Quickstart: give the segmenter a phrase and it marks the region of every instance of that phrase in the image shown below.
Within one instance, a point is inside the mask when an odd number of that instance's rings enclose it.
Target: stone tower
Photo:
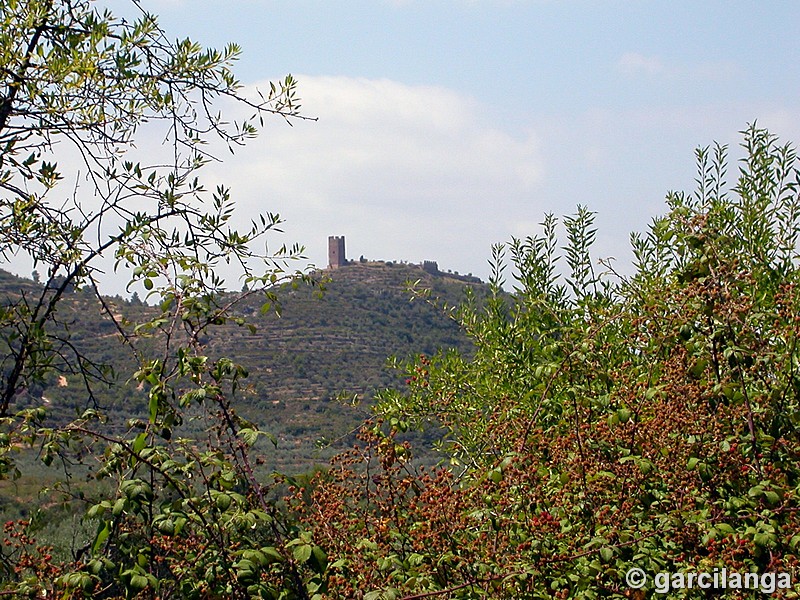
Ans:
[[[345,240],[344,236],[329,236],[328,241],[328,249],[329,269],[336,269],[345,265],[346,264],[345,245]]]
[[[435,261],[424,260],[422,264],[422,267],[424,271],[429,273],[436,276],[439,272],[438,265],[439,264]]]

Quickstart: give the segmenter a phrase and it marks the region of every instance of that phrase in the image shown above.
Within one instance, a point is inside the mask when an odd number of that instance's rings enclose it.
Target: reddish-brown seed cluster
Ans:
[[[335,460],[330,479],[312,481],[312,503],[304,503],[298,490],[293,505],[320,543],[343,560],[328,579],[327,598],[359,597],[367,590],[392,588],[410,596],[429,590],[479,590],[485,598],[513,597],[529,589],[551,589],[555,598],[581,595],[559,581],[581,560],[595,587],[636,598],[615,573],[614,560],[629,561],[640,544],[676,568],[758,568],[797,573],[798,556],[786,543],[800,528],[795,491],[800,444],[797,435],[754,435],[782,423],[781,405],[796,401],[791,348],[800,338],[800,300],[792,284],[780,285],[773,308],[757,305],[753,291],[760,282],[734,262],[715,266],[710,275],[660,290],[629,314],[598,313],[588,320],[554,367],[549,367],[534,394],[514,386],[538,366],[503,362],[504,348],[493,348],[497,361],[476,363],[477,375],[466,366],[463,379],[447,378],[436,363],[421,356],[409,374],[410,403],[459,435],[465,459],[472,461],[458,478],[448,469],[416,470],[401,458],[411,449],[395,440],[395,427],[383,434],[380,423],[372,424],[359,435],[360,445]],[[475,391],[486,379],[496,381],[496,392],[490,387]],[[620,344],[636,350],[636,356],[621,351]],[[702,231],[702,218],[691,226]]]
[[[54,580],[61,575],[68,566],[53,562],[53,546],[38,545],[34,536],[30,532],[31,521],[23,520],[8,521],[3,525],[4,540],[3,562],[7,565],[12,565],[11,571],[11,581],[18,580],[32,580],[38,582],[40,596],[49,598]]]

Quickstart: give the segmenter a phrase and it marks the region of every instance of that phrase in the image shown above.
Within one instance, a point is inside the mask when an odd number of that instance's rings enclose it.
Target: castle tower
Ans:
[[[345,240],[344,236],[329,236],[328,241],[328,249],[329,269],[336,269],[345,265],[346,264],[345,245]]]
[[[439,264],[435,261],[424,260],[422,264],[423,270],[433,275],[437,275],[439,272],[438,265]]]

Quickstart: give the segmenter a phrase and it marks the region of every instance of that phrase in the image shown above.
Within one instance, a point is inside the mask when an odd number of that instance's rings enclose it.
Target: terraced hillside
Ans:
[[[438,309],[419,299],[413,300],[407,288],[407,282],[419,280],[419,286],[432,290],[432,295],[454,302],[462,298],[465,283],[446,275],[432,275],[416,266],[371,262],[350,264],[340,269],[321,273],[330,279],[321,300],[304,288],[285,293],[282,298],[283,308],[280,318],[258,318],[259,304],[256,300],[239,308],[243,314],[259,324],[259,330],[253,335],[247,328],[230,328],[209,342],[215,354],[234,356],[249,369],[250,390],[243,403],[248,413],[279,437],[279,463],[314,459],[309,453],[314,441],[322,437],[333,440],[344,436],[368,415],[364,405],[353,407],[344,399],[357,397],[368,402],[376,389],[399,383],[398,375],[386,367],[390,355],[402,359],[412,354],[436,352],[440,348],[455,348],[468,352],[468,343],[456,324]]]
[[[268,464],[283,470],[304,470],[346,442],[349,434],[365,417],[374,390],[398,383],[398,375],[386,367],[389,355],[401,358],[420,353],[432,354],[440,348],[454,348],[469,352],[468,342],[454,322],[431,304],[411,297],[406,283],[418,280],[418,286],[432,290],[432,295],[453,303],[463,298],[465,279],[442,273],[433,274],[413,265],[372,262],[356,263],[318,274],[327,281],[322,298],[306,287],[278,292],[282,307],[281,317],[261,313],[262,298],[251,297],[235,309],[258,327],[254,334],[247,327],[226,326],[205,340],[210,354],[230,356],[248,368],[250,374],[237,402],[238,409],[278,438],[278,448],[269,451]],[[76,343],[92,358],[116,366],[117,385],[100,393],[99,400],[118,421],[146,410],[142,392],[124,384],[133,366],[109,322],[101,320],[99,306],[87,293],[73,292],[63,315]],[[31,390],[31,395],[44,397],[58,409],[71,412],[88,404],[84,389],[78,376],[62,372]],[[20,295],[41,292],[40,285],[0,272],[0,303]],[[109,300],[123,314],[132,315],[148,307],[118,298]],[[321,438],[338,442],[320,453],[315,447]],[[358,407],[342,399],[356,397],[362,401]]]

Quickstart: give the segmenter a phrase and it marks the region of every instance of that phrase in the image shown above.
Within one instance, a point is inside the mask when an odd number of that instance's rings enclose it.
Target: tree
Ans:
[[[800,560],[798,497],[800,476],[799,282],[800,176],[795,149],[754,125],[743,132],[745,153],[733,188],[726,185],[727,150],[719,146],[697,150],[698,188],[693,194],[669,193],[667,215],[654,221],[646,234],[631,236],[637,267],[633,277],[614,276],[610,265],[598,273],[589,253],[595,235],[592,213],[583,207],[563,221],[566,238],[561,254],[555,217],[545,217],[542,234],[495,247],[490,298],[483,304],[472,298],[451,311],[476,344],[472,358],[446,352],[406,363],[406,389],[385,391],[378,405],[375,424],[363,430],[359,447],[335,460],[335,468],[297,491],[293,501],[313,539],[338,558],[328,573],[328,598],[637,598],[624,576],[635,567],[649,578],[645,588],[670,598],[707,597],[707,590],[665,586],[658,573],[758,573],[757,590],[794,598]],[[415,470],[412,447],[400,437],[408,428],[440,430],[444,466],[433,470]],[[754,597],[754,587],[726,579],[729,597]],[[506,257],[511,257],[513,291],[504,292]]]
[[[214,139],[232,149],[253,136],[265,116],[300,118],[295,79],[289,76],[253,102],[230,71],[240,49],[232,44],[221,50],[205,49],[190,40],[171,41],[153,16],[134,1],[135,19],[117,18],[91,0],[1,0],[0,5],[0,257],[25,253],[42,274],[43,287],[21,294],[0,310],[0,477],[20,476],[14,455],[23,447],[36,448],[45,464],[60,462],[68,476],[60,492],[83,507],[97,531],[90,545],[75,549],[74,562],[55,565],[44,548],[35,548],[27,525],[9,530],[14,544],[0,553],[0,594],[48,594],[57,588],[67,596],[130,597],[143,590],[163,598],[217,595],[240,597],[261,593],[286,577],[300,590],[296,564],[285,556],[286,535],[251,470],[247,450],[262,433],[236,415],[232,402],[245,371],[229,359],[207,357],[201,344],[206,329],[229,321],[231,307],[245,295],[263,293],[271,303],[273,286],[303,277],[289,266],[303,251],[297,244],[268,254],[254,250],[255,242],[280,226],[275,213],[258,217],[244,230],[233,227],[234,206],[226,187],[207,193],[200,178]],[[147,413],[127,424],[108,424],[95,395],[96,385],[116,382],[111,367],[94,361],[72,337],[64,309],[68,290],[92,291],[102,317],[111,321],[137,366],[121,376],[138,383],[146,397]],[[54,373],[73,375],[85,385],[86,409],[73,420],[48,420],[49,407],[30,391]],[[114,270],[147,295],[153,311],[136,313],[142,321],[127,322],[99,292],[103,256],[114,256]],[[93,474],[108,484],[85,492],[71,487],[70,471],[88,455],[96,458]],[[173,437],[189,412],[204,419],[208,439],[206,449],[194,440]],[[164,136],[168,158],[137,159],[136,142],[155,133]],[[247,290],[227,295],[217,267],[232,262],[240,267]],[[215,107],[220,100],[231,100],[250,111],[251,118],[228,124]],[[271,584],[258,574],[271,568]],[[77,169],[60,166],[77,162]]]
[[[55,294],[23,308],[35,328],[20,333],[15,362],[0,391],[0,415],[7,415],[14,397],[36,371],[39,346],[47,343],[39,331],[51,318],[66,287],[96,286],[97,262],[102,255],[114,253],[117,268],[132,269],[131,285],[140,281],[151,292],[156,281],[164,283],[153,293],[176,300],[220,286],[214,268],[222,261],[239,261],[248,276],[253,276],[251,242],[279,224],[277,215],[262,217],[245,233],[229,229],[232,205],[227,189],[216,189],[210,206],[200,204],[206,194],[196,174],[211,157],[204,147],[213,133],[230,145],[239,144],[256,133],[252,120],[228,126],[214,110],[213,101],[229,97],[252,108],[257,119],[270,112],[287,118],[298,116],[294,81],[290,76],[257,104],[247,100],[229,68],[240,50],[231,44],[223,51],[205,50],[190,40],[170,42],[159,28],[154,16],[143,12],[133,24],[98,10],[90,0],[4,2],[0,38],[5,90],[0,101],[0,144],[3,148],[0,177],[3,194],[0,210],[0,256],[24,251],[42,270]],[[167,164],[144,164],[126,159],[140,130],[147,123],[163,123],[173,159]],[[54,156],[61,146],[80,155],[90,190],[75,189],[67,203],[53,198],[57,184],[64,180]]]

